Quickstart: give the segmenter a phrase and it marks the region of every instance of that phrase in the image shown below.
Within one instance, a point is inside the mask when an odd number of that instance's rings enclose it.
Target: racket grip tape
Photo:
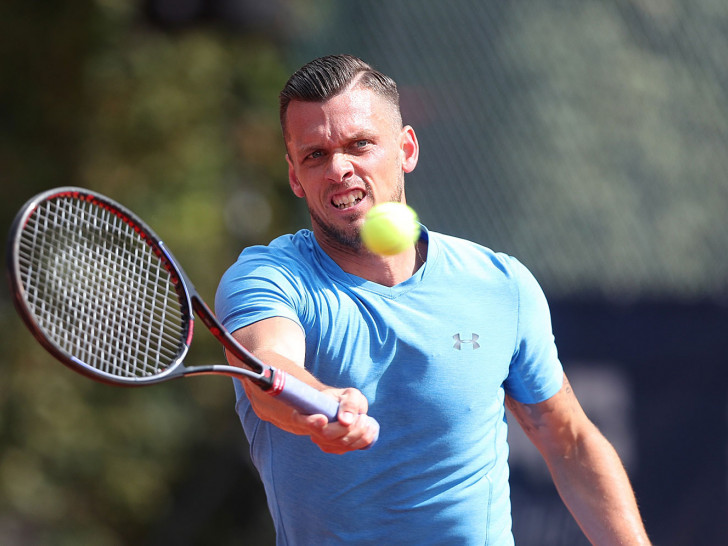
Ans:
[[[268,392],[273,396],[305,415],[322,414],[326,416],[331,423],[337,419],[339,404],[335,399],[314,388],[282,370],[276,370],[273,387]],[[369,447],[375,444],[379,436],[379,424],[373,417],[367,416],[369,427],[375,430],[375,436]]]

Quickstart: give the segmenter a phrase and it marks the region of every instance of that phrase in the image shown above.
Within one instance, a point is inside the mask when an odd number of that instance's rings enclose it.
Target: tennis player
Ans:
[[[506,404],[545,459],[561,497],[591,543],[598,544],[649,544],[628,477],[614,449],[584,414],[559,363],[545,296],[531,273],[514,258],[461,239],[423,229],[418,242],[399,255],[383,257],[368,252],[360,242],[359,231],[366,212],[376,203],[405,200],[405,177],[418,163],[419,145],[413,128],[402,124],[396,83],[359,59],[344,55],[316,59],[294,73],[279,96],[291,190],[308,205],[312,227],[245,250],[223,277],[216,297],[216,314],[240,342],[268,364],[281,368],[340,401],[338,420],[329,423],[323,415],[302,416],[256,388],[236,380],[237,410],[251,447],[252,457],[264,484],[279,544],[468,544],[513,545],[509,486]],[[365,418],[368,413],[381,423],[377,444]]]

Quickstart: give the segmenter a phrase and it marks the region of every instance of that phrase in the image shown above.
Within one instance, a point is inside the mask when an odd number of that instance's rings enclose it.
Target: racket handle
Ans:
[[[335,399],[314,388],[291,375],[280,370],[276,370],[273,388],[267,392],[294,408],[304,415],[324,414],[331,423],[337,419],[339,404]],[[373,417],[367,416],[369,427],[375,431],[374,439],[368,448],[375,444],[379,436],[379,424]]]

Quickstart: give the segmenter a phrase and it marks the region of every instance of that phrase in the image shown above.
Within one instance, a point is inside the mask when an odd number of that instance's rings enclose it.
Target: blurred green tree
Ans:
[[[218,279],[243,244],[264,241],[291,227],[295,213],[280,205],[279,194],[287,189],[283,149],[277,124],[277,94],[287,75],[277,43],[259,33],[236,34],[203,23],[169,31],[153,27],[138,2],[98,1],[27,3],[14,0],[0,6],[0,170],[6,195],[0,204],[0,217],[6,229],[20,205],[38,191],[59,185],[79,185],[105,193],[139,213],[171,247],[206,299],[211,302]],[[200,379],[138,390],[117,389],[90,382],[60,367],[33,341],[14,313],[5,287],[0,300],[1,364],[4,378],[0,392],[0,544],[94,544],[167,543],[172,528],[181,533],[175,543],[233,543],[232,530],[246,530],[244,519],[219,525],[231,513],[220,507],[247,494],[230,486],[249,481],[243,436],[232,409],[234,401],[230,381],[223,378]],[[204,362],[222,361],[222,349],[200,330],[189,359]],[[257,509],[264,521],[246,532],[262,544],[270,529],[264,506]],[[257,222],[238,221],[247,214],[245,196],[255,200],[255,209],[270,211]],[[184,522],[185,509],[198,514]],[[257,481],[249,483],[256,495]]]

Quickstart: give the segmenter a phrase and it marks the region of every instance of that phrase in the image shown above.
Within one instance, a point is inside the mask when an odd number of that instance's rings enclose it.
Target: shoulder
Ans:
[[[302,230],[296,233],[280,236],[272,241],[267,245],[256,245],[245,248],[221,278],[223,283],[235,279],[257,275],[290,278],[300,277],[306,270],[310,270],[313,257],[313,234],[307,230]]]
[[[462,282],[480,282],[494,290],[500,291],[501,295],[513,298],[519,313],[543,315],[547,304],[542,288],[530,270],[517,258],[509,254],[498,252],[472,241],[434,232],[428,232],[436,264],[437,275],[451,276]]]
[[[261,319],[273,316],[281,316],[295,320],[297,311],[305,306],[307,288],[317,276],[317,269],[315,265],[315,254],[312,250],[313,236],[309,231],[304,230],[295,234],[284,235],[273,240],[270,244],[251,246],[242,251],[238,258],[222,276],[215,295],[215,311],[218,316],[231,331]]]
[[[430,231],[428,235],[433,248],[436,260],[440,261],[446,266],[455,267],[462,271],[476,271],[519,283],[522,274],[530,275],[527,269],[517,258],[505,253],[495,251],[478,243],[465,239]]]
[[[301,230],[293,234],[288,234],[280,236],[274,239],[267,245],[255,245],[245,248],[240,254],[236,263],[253,263],[257,262],[266,263],[276,263],[287,264],[290,262],[296,264],[309,259],[312,253],[315,244],[313,233],[309,230]]]
[[[237,259],[223,274],[217,290],[217,301],[260,292],[294,294],[301,292],[302,283],[315,275],[313,244],[313,234],[309,231],[303,230],[297,233],[280,236],[267,245],[256,245],[245,248],[240,254]]]

